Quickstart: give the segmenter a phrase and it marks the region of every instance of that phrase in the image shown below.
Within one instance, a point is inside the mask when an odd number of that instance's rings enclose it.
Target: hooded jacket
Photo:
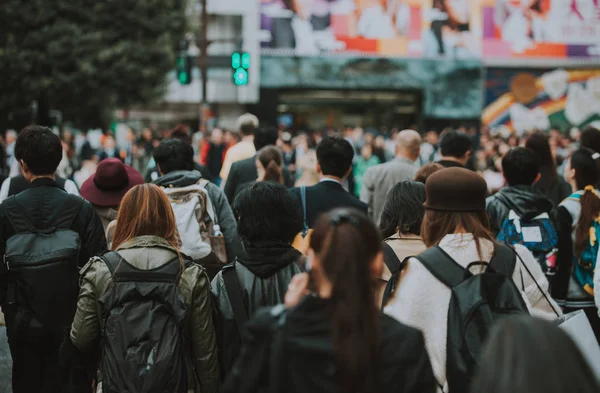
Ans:
[[[518,186],[507,186],[503,188],[496,194],[486,199],[486,209],[490,222],[490,228],[493,234],[497,235],[501,228],[503,223],[508,217],[510,210],[515,211],[519,217],[526,219],[531,219],[541,214],[546,213],[555,221],[551,214],[554,208],[553,203],[544,195],[534,190],[532,186],[516,185]]]
[[[233,261],[239,255],[241,255],[243,248],[237,233],[237,224],[236,220],[223,191],[214,184],[210,183],[205,186],[209,197],[214,207],[219,223],[220,228],[225,238],[228,260]],[[174,171],[163,176],[154,181],[154,184],[164,188],[171,187],[179,188],[189,186],[195,184],[203,178],[199,171]]]
[[[190,390],[197,393],[219,392],[219,378],[218,359],[212,315],[209,281],[204,269],[196,264],[190,264],[184,269],[179,286],[180,293],[183,297],[188,308],[184,327],[186,336],[190,341],[186,361],[190,369],[188,373]],[[76,312],[70,333],[71,341],[77,349],[85,353],[94,350],[101,333],[101,308],[98,301],[113,285],[113,280],[108,267],[99,257],[93,257],[81,270],[81,287]],[[118,247],[117,252],[134,267],[143,270],[156,269],[176,257],[176,251],[164,239],[153,236],[142,236],[129,240]]]
[[[244,306],[249,318],[260,308],[267,306],[273,306],[283,302],[290,282],[294,275],[302,271],[297,263],[303,255],[289,244],[263,243],[261,244],[247,244],[245,253],[233,263],[225,266],[215,277],[212,282],[212,290],[222,321],[223,327],[218,334],[217,338],[219,342],[222,374],[225,375],[231,368],[239,353],[241,342],[241,338],[235,322],[233,311],[223,278],[223,272],[229,269],[235,269],[242,295]]]
[[[250,393],[264,391],[275,391],[270,386],[270,382],[276,377],[278,391],[291,393],[338,392],[339,388],[335,375],[335,364],[334,349],[331,336],[331,300],[307,296],[296,306],[288,310],[281,306],[261,311],[247,324],[242,350],[229,378],[223,386],[223,393]],[[426,351],[423,335],[416,329],[407,326],[384,314],[380,314],[380,360],[373,366],[379,371],[381,387],[372,391],[387,393],[433,393],[436,389],[436,383],[429,358]],[[281,320],[285,321],[282,326],[278,326]]]

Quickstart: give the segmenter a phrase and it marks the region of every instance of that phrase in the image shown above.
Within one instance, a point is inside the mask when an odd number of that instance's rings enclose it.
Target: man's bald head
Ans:
[[[419,133],[413,130],[407,130],[402,131],[397,135],[395,140],[396,144],[396,155],[399,157],[408,159],[415,162],[418,158],[420,153],[420,148],[422,141],[422,139]]]

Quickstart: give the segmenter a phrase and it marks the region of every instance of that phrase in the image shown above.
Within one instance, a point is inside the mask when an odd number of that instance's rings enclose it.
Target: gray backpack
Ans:
[[[100,368],[103,377],[103,393],[149,393],[154,392],[187,393],[188,385],[188,378],[185,359],[186,347],[183,327],[186,314],[186,306],[183,298],[179,292],[178,285],[182,273],[178,257],[155,269],[141,270],[131,265],[116,252],[108,252],[101,257],[110,270],[114,285],[100,300],[103,319],[102,333],[103,341]]]
[[[12,317],[11,332],[12,338],[20,337],[29,341],[33,341],[50,336],[61,335],[64,327],[71,325],[75,311],[79,288],[78,281],[78,265],[81,244],[79,234],[70,228],[82,205],[84,199],[71,195],[71,203],[67,202],[58,221],[52,227],[40,229],[28,218],[24,210],[17,202],[15,195],[6,200],[4,204],[8,218],[16,233],[7,240],[4,258],[5,266],[8,272],[7,306],[5,312]]]

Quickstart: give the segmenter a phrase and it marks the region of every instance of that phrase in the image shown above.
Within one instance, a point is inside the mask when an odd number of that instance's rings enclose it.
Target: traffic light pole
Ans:
[[[208,29],[208,21],[207,0],[201,0],[202,8],[200,17],[201,19],[201,29],[202,38],[200,48],[200,58],[201,86],[201,93],[200,120],[199,125],[202,131],[206,133],[206,118],[208,111],[207,86],[208,62],[208,55],[207,51],[209,42],[208,41],[207,33]]]

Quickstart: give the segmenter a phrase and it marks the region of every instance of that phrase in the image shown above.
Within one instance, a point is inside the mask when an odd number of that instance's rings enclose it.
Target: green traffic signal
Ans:
[[[250,54],[246,52],[243,52],[241,56],[241,67],[247,70],[249,69],[250,65]]]
[[[192,63],[190,59],[187,55],[180,55],[177,59],[177,67],[176,71],[178,80],[181,85],[187,85],[191,84],[192,74]]]
[[[237,69],[240,68],[241,64],[241,54],[236,52],[232,54],[231,62],[232,66],[233,69]]]
[[[247,85],[249,80],[248,71],[245,69],[241,67],[234,71],[233,80],[235,85],[240,86]]]

